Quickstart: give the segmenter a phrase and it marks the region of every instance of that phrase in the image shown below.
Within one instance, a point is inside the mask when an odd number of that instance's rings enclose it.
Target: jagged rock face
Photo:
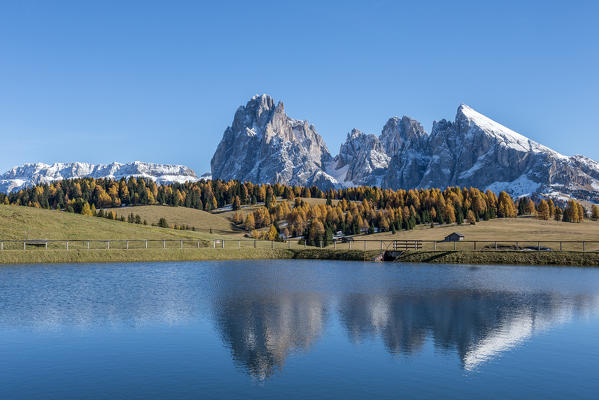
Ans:
[[[388,171],[383,182],[383,186],[393,188],[415,187],[419,185],[426,167],[430,159],[430,152],[427,146],[428,137],[424,129],[420,123],[405,116],[400,119],[396,117],[390,118],[383,128],[381,135],[381,140],[384,144],[387,153],[391,158]]]
[[[598,164],[582,157],[566,157],[503,126],[462,104],[458,109],[455,122],[442,121],[435,123],[429,141],[431,152],[431,160],[418,187],[471,186],[496,191],[505,190],[516,196],[535,193],[546,194],[559,197],[565,195],[590,200],[597,200],[597,193],[592,194],[593,186],[599,188],[597,179],[599,171]]]
[[[323,188],[365,185],[376,185],[393,189],[426,187],[469,186],[496,191],[505,190],[516,196],[538,193],[563,198],[568,196],[599,202],[599,163],[582,156],[566,157],[519,134],[464,105],[459,106],[454,122],[443,120],[434,123],[431,134],[427,134],[419,122],[407,117],[389,119],[379,137],[354,129],[348,135],[337,156],[332,159],[321,137],[305,122],[291,119],[285,113],[281,103],[275,107],[272,98],[264,95],[254,97],[247,105],[238,109],[232,126],[226,130],[212,161],[212,170],[214,178],[247,180],[255,182],[276,182],[318,186]]]
[[[116,162],[109,164],[94,164],[77,162],[71,163],[56,163],[52,164],[34,163],[26,164],[13,168],[0,176],[0,191],[5,193],[22,189],[36,184],[53,182],[58,180],[89,177],[119,179],[123,177],[141,177],[151,179],[160,184],[165,184],[177,182],[182,183],[189,181],[197,181],[198,177],[190,168],[180,165],[156,164],[136,161],[124,164]]]
[[[277,182],[296,185],[311,185],[315,180],[324,187],[329,179],[327,175],[322,173],[324,164],[333,160],[322,138],[307,121],[294,120],[286,115],[283,104],[279,103],[275,106],[274,101],[270,96],[262,95],[253,97],[246,105],[239,108],[235,114],[233,124],[225,130],[223,137],[211,161],[212,178],[217,179],[235,179],[257,183],[266,183]]]
[[[336,169],[339,170],[347,166],[344,180],[353,182],[354,184],[367,185],[380,185],[380,179],[386,172],[390,158],[387,154],[379,138],[372,134],[365,134],[354,128],[347,136],[346,142],[341,145],[339,154],[336,158]]]
[[[424,129],[420,123],[404,115],[401,119],[397,117],[393,117],[389,119],[383,128],[380,139],[387,154],[393,156],[401,152],[408,146],[415,147],[419,150],[423,150],[427,139],[427,135]]]
[[[431,150],[431,159],[420,185],[424,187],[435,187],[453,185],[485,187],[494,182],[503,180],[512,181],[519,177],[536,163],[542,160],[535,156],[535,152],[542,154],[544,149],[536,143],[492,121],[466,106],[462,105],[458,110],[454,123],[443,120],[435,123],[429,141],[429,146]]]

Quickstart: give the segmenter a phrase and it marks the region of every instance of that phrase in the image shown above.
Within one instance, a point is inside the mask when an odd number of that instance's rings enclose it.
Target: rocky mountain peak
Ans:
[[[238,108],[231,126],[226,129],[211,162],[212,175],[214,179],[235,179],[251,181],[256,183],[277,182],[301,185],[310,185],[316,178],[316,173],[324,171],[324,164],[332,159],[323,139],[307,121],[296,120],[287,116],[283,103],[279,102],[276,106],[273,98],[267,95],[255,96],[244,106]],[[323,174],[318,174],[318,180],[323,186],[323,178]]]
[[[377,185],[396,189],[424,187],[470,186],[497,191],[505,190],[516,196],[537,193],[553,196],[573,196],[584,199],[599,201],[599,163],[582,156],[566,157],[508,128],[464,104],[458,107],[454,121],[441,120],[434,122],[429,136],[419,122],[406,116],[389,118],[379,136],[353,129],[349,132],[336,157],[332,159],[322,138],[311,124],[288,117],[281,102],[276,105],[271,96],[263,95],[252,98],[246,105],[238,109],[231,127],[227,128],[211,163],[214,178],[248,180],[256,182],[277,182],[306,185],[318,185],[322,188],[359,185]]]
[[[400,152],[408,143],[417,142],[422,142],[426,140],[427,134],[421,124],[417,121],[405,116],[401,118],[397,117],[393,117],[389,119],[383,128],[380,138],[386,152],[390,157]]]

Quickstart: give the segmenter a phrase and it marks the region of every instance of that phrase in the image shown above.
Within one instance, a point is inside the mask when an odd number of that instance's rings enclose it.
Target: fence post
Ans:
[[[495,242],[495,250],[497,250],[497,242]]]
[[[199,250],[200,246],[200,242],[198,239],[197,243],[197,247]]]
[[[319,241],[320,248],[323,248],[323,242],[321,241]]]
[[[240,248],[240,240],[238,240],[238,248]]]
[[[183,246],[183,240],[181,240],[180,243],[180,247],[182,250]]]
[[[166,242],[167,241],[163,240],[163,248],[166,248]]]
[[[67,239],[66,244],[66,249],[69,250],[69,242]]]
[[[334,249],[336,249],[336,241],[334,241]]]
[[[351,249],[351,243],[353,242],[350,241],[348,242],[349,246],[350,251]]]
[[[0,243],[0,250],[4,250],[4,243],[2,240]]]
[[[126,244],[126,248],[128,251],[129,247],[129,242],[127,239]]]
[[[110,249],[110,241],[107,241],[107,249]]]
[[[89,251],[90,247],[90,241],[87,241],[87,248]]]
[[[517,240],[516,245],[516,250],[519,250],[519,243]]]
[[[45,246],[46,251],[48,247],[48,242],[46,241],[44,244]]]
[[[221,242],[221,248],[224,248],[225,246],[225,239],[222,239]]]
[[[145,240],[145,247],[147,250],[148,246],[148,240]]]
[[[24,250],[26,250],[26,240],[25,242],[24,240],[23,245]]]
[[[434,249],[436,252],[437,248],[437,241],[434,241]]]
[[[383,248],[383,243],[381,239],[380,244],[380,250],[384,249]]]

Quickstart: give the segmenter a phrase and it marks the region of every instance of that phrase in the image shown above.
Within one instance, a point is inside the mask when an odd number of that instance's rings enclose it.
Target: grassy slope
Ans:
[[[271,259],[292,258],[293,252],[282,249],[229,249],[225,250],[208,248],[192,249],[145,249],[123,250],[32,250],[12,250],[0,252],[0,264],[45,263],[120,262],[131,262],[176,261],[211,260],[244,259]]]
[[[174,248],[164,249],[101,250],[7,250],[0,252],[0,264],[47,263],[129,262],[178,261],[221,260],[254,259],[325,259],[363,261],[372,260],[379,252],[345,251],[338,251],[315,249],[270,249],[264,248],[252,249],[218,249],[208,248],[195,249],[178,249]]]
[[[0,239],[7,240],[22,240],[26,234],[28,238],[45,239],[180,239],[188,238],[201,239],[208,239],[213,237],[207,234],[190,231],[184,231],[132,224],[124,222],[57,211],[18,206],[8,206],[0,205]]]
[[[62,239],[209,239],[218,236],[200,232],[172,230],[62,212],[15,206],[0,206],[0,240],[23,239],[25,232],[29,238]],[[237,249],[232,246],[225,249],[189,248],[110,250],[52,250],[34,249],[26,250],[6,250],[0,253],[0,263],[136,261],[197,260],[208,259],[303,258],[359,260],[370,260],[381,251],[340,250],[308,248],[292,249],[245,248]],[[540,238],[556,240],[599,240],[599,223],[588,221],[581,224],[558,223],[551,221],[541,221],[529,218],[499,219],[480,223],[476,225],[446,226],[433,228],[419,227],[413,231],[392,235],[388,233],[365,236],[369,239],[441,239],[448,233],[456,230],[465,234],[467,240],[536,240]],[[584,254],[577,252],[522,252],[423,251],[405,253],[400,260],[406,262],[429,262],[482,264],[487,263],[554,265],[599,265],[599,254]],[[176,208],[169,208],[168,212],[182,212]],[[235,239],[239,236],[225,236]]]
[[[149,224],[157,223],[161,217],[165,217],[169,225],[188,225],[197,229],[203,232],[207,232],[212,228],[214,233],[225,234],[240,234],[241,232],[233,227],[230,220],[220,215],[213,214],[200,210],[182,207],[156,206],[139,206],[108,209],[115,211],[120,218],[121,215],[126,217],[131,213],[140,215],[141,218],[147,220]]]
[[[599,240],[599,222],[586,220],[585,222],[577,224],[552,221],[544,221],[527,217],[522,218],[498,219],[480,222],[475,225],[465,224],[459,226],[455,224],[431,227],[429,226],[417,226],[413,231],[400,231],[393,235],[389,232],[371,235],[367,237],[377,240],[384,239],[392,240],[399,239],[443,240],[446,235],[456,231],[465,235],[465,240],[527,240],[531,241],[542,240]]]
[[[113,262],[193,261],[206,260],[267,259],[319,259],[363,261],[373,261],[381,252],[374,251],[315,249],[216,249],[209,248],[191,249],[172,249],[101,250],[26,250],[12,250],[0,252],[0,264],[47,263]],[[534,252],[486,251],[482,252],[460,251],[409,251],[401,255],[396,262],[417,263],[478,264],[537,265],[599,266],[599,253],[563,252]]]

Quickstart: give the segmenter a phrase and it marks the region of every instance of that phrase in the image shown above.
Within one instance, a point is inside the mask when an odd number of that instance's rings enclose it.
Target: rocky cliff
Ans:
[[[441,120],[433,124],[432,132],[428,135],[420,123],[406,116],[389,118],[379,136],[354,129],[348,134],[336,157],[331,156],[321,136],[307,122],[295,120],[286,115],[282,103],[275,105],[271,96],[256,96],[237,110],[232,126],[227,128],[211,162],[213,178],[305,185],[316,185],[322,188],[373,185],[396,189],[459,186],[469,186],[497,191],[505,190],[515,196],[538,194],[561,198],[573,197],[598,202],[599,198],[599,163],[582,156],[564,156],[496,122],[465,105],[459,107],[454,121]]]
[[[313,184],[326,185],[331,180],[323,173],[325,163],[329,162],[332,158],[322,138],[308,122],[292,119],[286,115],[283,103],[275,104],[272,97],[265,95],[255,96],[244,106],[239,107],[235,114],[232,125],[225,130],[223,137],[211,161],[212,178],[217,179],[235,179],[257,183],[277,182],[296,185],[309,185]]]

